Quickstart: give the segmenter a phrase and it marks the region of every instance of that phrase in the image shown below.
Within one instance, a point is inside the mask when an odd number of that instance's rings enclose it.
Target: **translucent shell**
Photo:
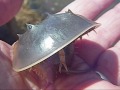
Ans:
[[[87,33],[100,25],[100,24],[97,23],[93,21],[89,20],[82,16],[79,16],[73,13],[69,10],[68,12],[60,14],[49,15],[42,23],[36,25],[28,24],[27,27],[28,30],[23,34],[22,35],[18,35],[20,36],[19,40],[15,43],[14,42],[13,49],[13,58],[12,56],[13,62],[13,66],[14,70],[18,72],[29,68],[43,61],[63,48],[72,42],[76,39]]]

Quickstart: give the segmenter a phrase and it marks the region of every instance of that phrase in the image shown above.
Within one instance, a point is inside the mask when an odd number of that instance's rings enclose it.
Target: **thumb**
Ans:
[[[12,70],[12,67],[10,59],[10,48],[12,47],[2,41],[0,41],[0,89],[19,89],[17,88],[22,89],[27,89],[27,88],[24,81],[23,80],[20,75]]]

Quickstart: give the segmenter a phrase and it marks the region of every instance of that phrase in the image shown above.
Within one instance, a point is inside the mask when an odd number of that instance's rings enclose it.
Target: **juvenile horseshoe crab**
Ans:
[[[54,54],[58,52],[59,52],[61,64],[60,63],[59,71],[61,71],[62,65],[64,66],[67,71],[68,71],[67,66],[65,63],[65,53],[63,49],[65,47],[69,44],[73,42],[73,41],[94,29],[100,25],[100,24],[97,23],[87,19],[85,17],[76,15],[69,10],[67,12],[60,14],[48,15],[48,16],[42,23],[34,25],[30,24],[27,24],[27,30],[24,34],[20,35],[19,34],[19,39],[18,41],[14,43],[13,48],[13,69],[18,72],[21,71],[27,70],[31,71],[31,69],[35,72],[40,75],[40,73],[41,71],[42,73],[44,72],[47,74],[47,69],[44,69],[44,70],[41,68],[45,68],[47,67],[42,64],[46,64],[43,62],[44,60],[50,63],[53,61],[45,60]],[[39,76],[42,77],[46,74]],[[49,82],[49,78],[48,80],[45,82]],[[49,67],[47,68],[51,69]],[[46,70],[46,72],[44,71],[45,70]],[[45,78],[47,77],[46,75]],[[46,65],[48,66],[50,65]],[[40,70],[40,72],[38,71]]]

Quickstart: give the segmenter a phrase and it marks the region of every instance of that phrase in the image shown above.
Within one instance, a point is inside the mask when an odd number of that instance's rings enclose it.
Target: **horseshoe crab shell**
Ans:
[[[18,41],[14,43],[13,48],[13,58],[12,56],[13,62],[13,69],[18,72],[29,68],[43,61],[63,48],[79,37],[95,28],[99,26],[99,24],[90,20],[89,20],[82,16],[79,16],[75,14],[70,11],[68,11],[68,12],[60,14],[49,15],[42,23],[34,25],[30,24],[27,24],[27,30],[24,34],[20,35],[19,34],[19,39]]]

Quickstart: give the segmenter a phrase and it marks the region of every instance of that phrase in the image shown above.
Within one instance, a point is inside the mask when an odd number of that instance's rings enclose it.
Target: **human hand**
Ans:
[[[95,71],[90,72],[80,75],[73,76],[69,77],[65,77],[61,79],[61,83],[58,79],[60,86],[58,84],[58,87],[60,87],[68,89],[68,90],[72,88],[75,89],[98,89],[120,89],[119,87],[120,83],[120,73],[120,66],[119,47],[120,41],[119,43],[120,33],[120,29],[119,25],[120,21],[119,8],[120,10],[120,4],[118,4],[112,9],[108,11],[103,15],[96,20],[97,23],[101,23],[101,26],[98,28],[94,30],[97,32],[92,31],[86,35],[83,36],[81,40],[76,41],[76,45],[77,49],[75,51],[79,57],[83,59],[91,68],[100,72],[104,75],[106,76],[106,77],[109,81],[102,80],[96,73]],[[96,0],[92,1],[86,0],[76,0],[71,4],[66,7],[62,12],[67,11],[67,9],[70,9],[74,13],[80,15],[82,15],[89,19],[93,19],[113,1],[115,0],[111,0],[104,1]],[[80,65],[81,64],[75,64],[80,62],[78,61],[74,61],[77,62],[73,65],[79,65],[75,67],[78,67],[79,69]],[[65,83],[62,83],[62,79],[67,79],[63,82]]]
[[[0,26],[3,25],[13,18],[19,10],[22,4],[23,0],[0,0]]]
[[[67,76],[62,76],[56,79],[55,84],[56,89],[63,89],[67,90],[74,89],[80,89],[84,90],[91,89],[119,89],[118,85],[120,84],[119,81],[120,72],[119,67],[120,62],[119,55],[119,31],[120,27],[119,24],[120,22],[119,17],[120,19],[119,10],[120,4],[117,5],[117,6],[109,11],[99,18],[96,22],[101,23],[101,26],[94,31],[98,32],[96,33],[92,31],[89,34],[89,36],[85,35],[84,35],[82,40],[78,40],[76,43],[77,50],[74,51],[78,53],[77,54],[78,56],[85,60],[86,63],[91,67],[95,66],[95,69],[101,72],[108,78],[109,82],[101,79],[102,78],[98,75],[97,75],[95,71],[91,71],[87,73]],[[2,42],[0,42],[1,49],[0,60],[0,71],[3,73],[0,73],[1,74],[0,77],[1,82],[0,83],[0,88],[2,85],[3,89],[5,87],[16,89],[17,88],[24,88],[28,87],[24,85],[26,85],[18,73],[16,73],[12,70],[10,58],[10,52],[11,46],[8,45]],[[76,0],[71,4],[66,7],[62,12],[67,11],[67,9],[69,9],[74,12],[73,13],[77,14],[82,15],[89,19],[93,19],[102,11],[114,1],[115,0],[91,0],[93,1],[87,0]],[[78,67],[80,67],[80,64],[77,64]],[[112,45],[116,42],[118,42],[114,45]],[[75,62],[78,63],[78,61]],[[16,83],[17,81],[17,85]]]

